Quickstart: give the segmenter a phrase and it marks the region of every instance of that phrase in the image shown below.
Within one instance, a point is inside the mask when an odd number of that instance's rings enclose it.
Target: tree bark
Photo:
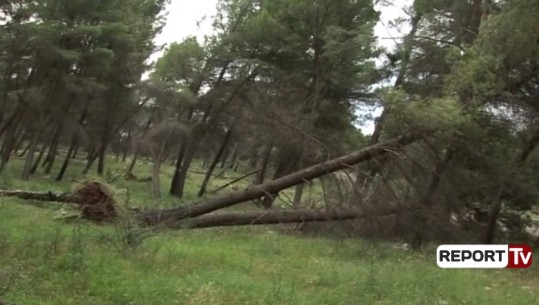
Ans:
[[[46,151],[49,144],[47,143],[48,144],[44,144],[41,149],[36,160],[35,161],[30,171],[30,174],[35,174],[45,152]]]
[[[79,137],[74,130],[71,136],[71,143],[61,168],[56,178],[56,181],[60,181],[62,180],[68,166],[70,160],[76,158],[77,153],[79,145]],[[81,128],[84,124],[88,110],[91,104],[91,98],[89,98],[84,108],[78,121],[78,124]]]
[[[276,161],[275,171],[273,177],[274,180],[288,174],[297,169],[299,163],[301,159],[302,151],[296,147],[286,144],[280,148],[277,154]],[[272,207],[276,197],[278,196],[278,192],[270,192],[266,194],[261,202],[262,207],[269,209]]]
[[[9,128],[4,139],[0,152],[1,154],[0,167],[0,171],[3,170],[9,161],[15,142],[15,138],[16,128],[15,126],[11,126],[13,127]]]
[[[229,169],[233,169],[236,163],[237,157],[238,156],[239,144],[235,146],[233,151],[232,154],[230,162],[228,167]]]
[[[177,159],[176,160],[174,172],[172,181],[171,183],[170,194],[175,194],[179,192],[179,186],[178,188],[179,182],[177,181],[179,178],[179,174],[182,167],[182,164],[184,159],[187,142],[187,135],[183,135],[181,141],[181,146],[179,150]]]
[[[28,180],[30,176],[31,168],[33,164],[34,155],[36,151],[39,138],[41,134],[41,127],[42,123],[38,123],[37,128],[33,132],[33,134],[30,140],[29,149],[27,154],[25,158],[25,162],[23,168],[23,170],[21,176],[21,180]]]
[[[453,159],[456,153],[454,145],[450,145],[450,148],[444,153],[443,158],[437,160],[433,173],[424,198],[422,204],[426,209],[423,213],[423,216],[421,213],[417,214],[418,218],[416,224],[418,226],[412,241],[411,242],[411,247],[415,249],[419,249],[423,242],[423,233],[428,229],[427,224],[429,221],[427,213],[429,212],[429,208],[434,204],[433,200],[437,192],[442,178],[446,170]]]
[[[98,163],[97,172],[99,176],[103,176],[104,172],[105,161],[106,153],[109,141],[108,138],[108,134],[104,140],[103,138],[98,154]]]
[[[161,153],[157,154],[153,153],[154,157],[154,163],[152,169],[152,191],[153,197],[157,199],[161,198],[160,181],[160,176],[159,178],[160,173],[161,161]]]
[[[483,240],[484,243],[489,244],[494,243],[495,235],[497,224],[503,201],[502,196],[505,190],[506,185],[502,185],[497,193],[494,198],[490,209],[488,221]],[[505,180],[509,182],[519,170],[524,166],[526,161],[529,156],[533,151],[539,144],[539,129],[537,129],[532,137],[517,155],[513,161],[514,167],[512,171]]]
[[[304,183],[300,183],[295,186],[295,190],[293,202],[293,207],[295,208],[299,208],[301,204],[302,197],[303,195]]]
[[[135,144],[135,148],[133,154],[133,158],[130,164],[126,173],[126,177],[132,176],[131,175],[137,160],[139,152],[139,148],[140,144],[139,145],[138,140]],[[154,107],[150,116],[147,121],[143,130],[142,129],[141,139],[142,137],[143,139],[147,132],[150,127],[155,114],[158,107]],[[127,142],[126,146],[129,144]]]
[[[199,191],[198,194],[199,197],[202,197],[206,191],[207,185],[209,182],[212,174],[214,170],[222,156],[225,150],[234,131],[235,126],[233,126],[229,128],[229,129],[226,133],[219,149],[212,162],[209,166],[204,178]]]
[[[138,143],[137,146],[135,149],[134,154],[133,152],[133,157],[129,165],[126,173],[126,177],[127,177],[131,176],[137,160],[138,158],[139,151],[138,147]]]
[[[185,184],[188,170],[195,156],[195,154],[202,139],[204,133],[199,133],[203,131],[198,129],[202,126],[196,126],[191,135],[187,136],[187,138],[184,145],[182,145],[182,151],[180,152],[180,156],[183,159],[178,158],[177,163],[178,167],[177,167],[173,177],[170,194],[176,196],[180,198],[183,197]]]
[[[0,197],[15,197],[26,200],[47,201],[59,202],[66,203],[77,203],[71,193],[65,193],[57,194],[49,192],[34,192],[14,190],[0,190]]]
[[[46,164],[46,167],[44,173],[48,175],[50,173],[56,159],[57,151],[61,135],[63,128],[64,122],[60,122],[59,125],[55,131],[51,143],[50,142],[48,153],[45,159],[44,164]],[[63,110],[65,114],[69,111],[69,107],[67,107]]]
[[[274,144],[275,143],[271,142],[268,144],[263,156],[263,158],[261,166],[259,166],[260,170],[256,176],[254,184],[262,184],[264,181],[266,175],[266,171],[269,163],[269,161]]]
[[[161,164],[165,159],[164,157],[167,146],[170,139],[170,132],[160,143],[157,151],[152,147],[150,145],[150,150],[153,158],[152,177],[152,190],[154,198],[158,199],[161,198],[160,170]]]
[[[75,156],[75,150],[78,145],[78,137],[75,135],[73,135],[69,148],[63,163],[59,172],[55,180],[57,181],[61,181],[62,180],[68,166],[70,159],[74,158]]]
[[[342,210],[324,210],[320,211],[312,210],[281,210],[245,212],[235,212],[213,213],[204,215],[181,222],[177,226],[181,227],[196,228],[204,228],[222,226],[262,225],[275,224],[279,224],[324,221],[339,221],[373,216],[366,213],[351,209],[344,209]]]

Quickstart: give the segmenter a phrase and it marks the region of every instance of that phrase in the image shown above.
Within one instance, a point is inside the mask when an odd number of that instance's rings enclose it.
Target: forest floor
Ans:
[[[270,226],[244,227],[170,231],[148,231],[127,223],[116,225],[97,225],[79,221],[67,222],[58,219],[70,209],[56,204],[37,206],[16,198],[0,198],[0,303],[37,305],[68,304],[94,305],[125,304],[336,304],[539,304],[539,263],[526,270],[444,270],[437,267],[435,261],[435,245],[416,253],[390,243],[354,239],[311,237],[284,234]],[[126,181],[122,176],[124,163],[110,160],[111,171],[106,176],[119,202],[123,205],[165,207],[194,201],[203,176],[196,169],[189,176],[185,198],[180,201],[167,195],[157,203],[151,196],[151,182]],[[21,164],[16,160],[0,176],[0,189],[62,192],[70,190],[75,182],[93,178],[79,175],[83,161],[71,167],[64,182],[54,182],[52,177],[37,174],[29,181],[18,180]],[[162,193],[166,195],[173,168],[165,165],[162,172]],[[149,177],[150,165],[142,162],[134,172],[138,178]],[[214,179],[209,190],[225,183],[230,179]],[[307,198],[316,198],[320,191],[315,185]],[[240,173],[226,172],[225,177],[239,176]],[[252,208],[253,204],[245,204],[242,208]]]

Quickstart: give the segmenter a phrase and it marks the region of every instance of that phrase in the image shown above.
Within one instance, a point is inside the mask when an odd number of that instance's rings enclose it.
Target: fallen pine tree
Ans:
[[[323,162],[274,180],[239,191],[201,201],[190,206],[175,208],[142,212],[139,217],[143,223],[149,225],[165,224],[174,226],[175,223],[184,219],[197,217],[218,210],[251,200],[259,198],[269,194],[275,194],[282,190],[333,172],[349,168],[354,165],[373,158],[399,149],[418,140],[424,136],[424,133],[410,133],[365,148],[340,157]],[[297,221],[301,222],[301,218]]]
[[[66,203],[75,203],[72,193],[65,193],[57,194],[50,192],[36,192],[17,190],[0,190],[0,197],[15,197],[26,200],[48,201]]]
[[[243,212],[234,211],[230,212],[215,212],[188,219],[177,223],[176,227],[197,228],[205,228],[221,226],[267,225],[276,224],[333,221],[339,221],[355,219],[374,216],[370,212],[349,208],[337,209],[313,210],[309,209],[253,211]],[[399,211],[394,210],[390,210],[374,215],[376,217],[392,215]]]
[[[191,227],[229,226],[236,225],[290,223],[296,222],[345,220],[365,216],[358,211],[354,210],[327,210],[323,211],[305,210],[271,210],[273,211],[210,213],[215,211],[264,196],[268,194],[276,194],[280,191],[330,173],[344,169],[386,153],[397,150],[420,139],[424,134],[418,133],[412,133],[382,142],[334,159],[323,162],[274,180],[239,191],[201,201],[190,206],[167,209],[144,211],[134,210],[135,217],[139,219],[142,225],[149,226],[159,225],[169,227],[176,227],[186,224]],[[104,185],[97,182],[91,182],[85,184],[72,194],[68,193],[59,194],[17,191],[0,191],[0,196],[13,196],[24,199],[66,202],[77,204],[82,207],[82,216],[87,219],[95,221],[113,220],[117,215],[114,200]]]

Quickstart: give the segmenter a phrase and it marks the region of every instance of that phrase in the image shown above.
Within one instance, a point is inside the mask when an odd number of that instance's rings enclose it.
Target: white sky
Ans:
[[[157,45],[166,45],[173,42],[179,42],[188,36],[195,35],[201,43],[205,35],[210,35],[212,30],[211,23],[211,18],[216,12],[216,8],[217,0],[172,0],[166,9],[167,15],[167,21],[165,26],[160,34],[156,39]],[[391,21],[406,16],[402,8],[410,4],[413,0],[389,0],[377,2],[388,2],[392,4],[382,6],[377,4],[376,8],[381,11],[381,20],[375,28],[375,34],[379,39],[379,45],[389,48],[394,47],[395,43],[390,37],[402,37],[409,31],[409,27],[403,27],[396,29],[390,26]],[[372,133],[374,124],[371,120],[361,127],[364,133]],[[163,52],[157,52],[151,56],[150,60],[155,61]],[[378,109],[372,114],[377,117],[382,110]]]

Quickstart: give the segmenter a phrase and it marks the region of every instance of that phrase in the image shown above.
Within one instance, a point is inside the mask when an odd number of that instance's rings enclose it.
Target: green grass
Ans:
[[[539,296],[538,268],[525,271],[495,270],[443,270],[436,267],[433,249],[420,253],[405,251],[384,243],[371,243],[354,239],[333,240],[318,238],[306,238],[276,234],[267,227],[214,229],[157,233],[135,249],[123,249],[121,243],[116,237],[119,232],[112,227],[77,223],[63,223],[53,219],[55,212],[30,206],[19,200],[2,198],[0,213],[1,250],[0,257],[0,291],[3,299],[19,304],[534,304]]]
[[[436,267],[434,247],[418,253],[399,249],[391,244],[349,239],[333,239],[277,234],[273,228],[264,226],[152,232],[138,247],[128,248],[122,238],[128,233],[139,233],[141,228],[109,225],[97,225],[78,222],[67,223],[56,219],[60,211],[57,205],[41,208],[15,198],[0,198],[0,299],[17,304],[134,304],[394,304],[536,304],[539,297],[539,269],[536,264],[530,270],[443,270]],[[70,190],[72,181],[82,179],[73,167],[67,182],[53,183],[49,177],[37,175],[27,183],[14,178],[19,174],[16,163],[0,175],[0,188],[19,188],[33,190]],[[114,183],[119,200],[126,196],[122,189],[129,189],[131,203],[135,205],[152,202],[150,185],[118,179]],[[191,174],[187,201],[194,199],[201,178]],[[149,168],[141,164],[137,169],[138,176],[148,175]],[[162,183],[166,187],[170,168],[164,168]],[[165,204],[178,204],[177,200],[167,198]],[[121,169],[123,164],[111,163],[112,167]],[[217,186],[224,181],[216,181]]]

